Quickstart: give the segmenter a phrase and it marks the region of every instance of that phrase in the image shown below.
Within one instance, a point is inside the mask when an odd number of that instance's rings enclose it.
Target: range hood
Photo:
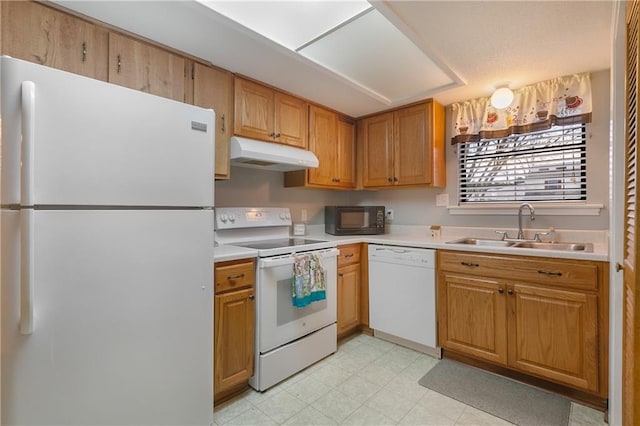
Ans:
[[[235,136],[230,138],[230,157],[232,165],[246,167],[257,168],[274,171],[289,171],[310,168],[316,168],[319,164],[319,160],[311,151],[275,143],[271,143]]]

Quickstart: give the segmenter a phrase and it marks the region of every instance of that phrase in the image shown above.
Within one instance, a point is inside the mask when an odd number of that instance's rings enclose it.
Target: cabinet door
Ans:
[[[500,364],[507,364],[506,288],[500,282],[490,279],[476,278],[447,273],[440,273],[438,284],[439,330],[439,342],[442,347],[471,355]]]
[[[274,131],[275,132],[274,141],[280,143],[300,148],[307,149],[307,134],[308,130],[307,107],[307,103],[301,99],[281,93],[275,91],[274,98],[274,110],[275,114]]]
[[[254,325],[255,315],[254,292],[253,288],[215,295],[214,345],[215,349],[214,368],[214,392],[219,393],[246,382],[253,374],[254,358]]]
[[[2,54],[101,80],[107,81],[108,41],[108,32],[104,29],[38,3],[23,1],[4,1],[0,4],[2,15]]]
[[[430,140],[430,116],[431,104],[428,103],[402,109],[394,112],[394,184],[400,185],[429,184],[432,180],[432,150]]]
[[[360,263],[343,267],[338,270],[338,279],[337,283],[338,295],[337,294],[338,303],[337,322],[338,334],[354,328],[358,326],[360,322],[360,299],[359,295],[360,277]]]
[[[393,113],[387,113],[365,119],[361,123],[361,128],[363,132],[364,145],[363,149],[364,157],[363,187],[376,187],[389,186],[393,184]]]
[[[355,163],[356,159],[355,148],[355,127],[353,122],[338,117],[337,124],[337,154],[335,170],[335,174],[338,181],[338,186],[346,188],[355,188],[356,184],[356,167]]]
[[[309,149],[319,158],[319,167],[308,169],[308,180],[310,184],[332,186],[337,184],[336,169],[337,158],[336,121],[336,117],[333,112],[311,105],[309,119]]]
[[[183,102],[185,97],[184,84],[185,62],[184,58],[154,46],[110,31],[109,36],[109,82],[145,92]]]
[[[597,296],[592,294],[541,287],[516,284],[509,291],[510,318],[509,323],[509,365],[522,371],[595,392],[598,388]]]
[[[230,171],[229,146],[232,133],[234,92],[234,77],[232,73],[203,65],[198,63],[194,63],[193,74],[193,104],[201,107],[214,109],[216,116],[215,151],[215,179],[228,179]]]
[[[273,141],[274,130],[274,94],[273,90],[259,84],[239,78],[235,78],[235,99],[234,134],[241,136],[269,141]]]

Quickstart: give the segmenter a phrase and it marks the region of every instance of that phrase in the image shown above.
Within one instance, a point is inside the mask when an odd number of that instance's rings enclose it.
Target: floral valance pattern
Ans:
[[[503,109],[498,109],[492,106],[488,97],[452,104],[452,144],[474,141],[487,138],[503,138],[515,134],[526,133],[548,129],[555,125],[586,123],[591,122],[592,104],[590,73],[585,73],[561,77],[527,86],[514,91],[514,98],[510,105]]]

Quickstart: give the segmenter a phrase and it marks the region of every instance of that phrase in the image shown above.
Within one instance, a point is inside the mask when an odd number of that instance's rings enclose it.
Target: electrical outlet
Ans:
[[[447,193],[442,193],[444,194],[440,194],[436,195],[436,206],[441,206],[445,207],[448,206],[449,202],[449,197]]]
[[[394,211],[392,209],[388,209],[387,211],[386,209],[386,220],[388,221],[392,221],[394,218]]]

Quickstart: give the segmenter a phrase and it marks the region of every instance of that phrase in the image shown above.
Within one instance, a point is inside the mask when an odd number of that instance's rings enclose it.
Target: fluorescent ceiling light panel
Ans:
[[[349,80],[358,86],[381,97],[390,103],[420,95],[426,95],[453,83],[452,79],[418,47],[376,10],[372,10],[300,50],[300,54]]]
[[[222,1],[197,0],[202,4],[261,35],[293,51],[339,26],[371,7],[367,1],[360,0],[344,1]]]

